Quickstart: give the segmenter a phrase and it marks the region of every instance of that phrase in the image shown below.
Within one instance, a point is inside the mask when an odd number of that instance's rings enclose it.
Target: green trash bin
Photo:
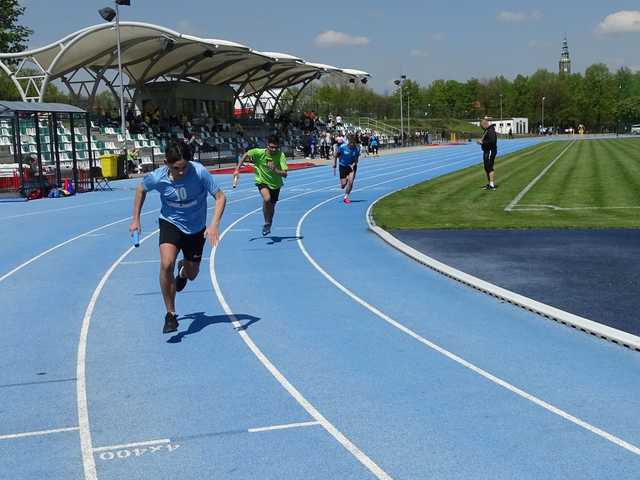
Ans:
[[[101,155],[100,159],[102,171],[104,177],[112,179],[114,178],[118,178],[118,164],[117,166],[118,159],[118,155]]]

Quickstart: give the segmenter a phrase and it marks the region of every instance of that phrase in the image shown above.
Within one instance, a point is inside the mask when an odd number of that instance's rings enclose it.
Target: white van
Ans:
[[[636,124],[631,126],[631,134],[640,135],[640,124]]]

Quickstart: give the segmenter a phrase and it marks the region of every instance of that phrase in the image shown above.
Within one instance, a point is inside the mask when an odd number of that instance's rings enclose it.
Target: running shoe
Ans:
[[[186,285],[188,280],[186,277],[182,277],[180,274],[181,271],[183,266],[183,260],[179,260],[178,264],[177,265],[177,273],[175,278],[176,288],[176,292],[180,292],[184,289]]]
[[[346,196],[343,198],[343,202],[346,204],[350,204],[351,202],[348,196]]]
[[[163,334],[165,334],[177,331],[179,324],[178,325],[177,315],[171,312],[167,312],[163,329]]]
[[[481,188],[484,190],[490,190],[491,188],[492,187],[488,184],[485,185]]]
[[[263,227],[262,231],[262,235],[265,236],[269,235],[271,232],[271,225],[269,224],[265,224]]]

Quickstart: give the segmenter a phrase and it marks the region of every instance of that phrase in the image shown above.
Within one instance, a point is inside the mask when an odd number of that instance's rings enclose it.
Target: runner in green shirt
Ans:
[[[243,155],[234,172],[234,184],[236,184],[240,169],[245,162],[252,163],[255,171],[255,182],[262,197],[263,201],[263,213],[265,223],[262,230],[262,235],[265,236],[270,234],[275,208],[283,182],[283,178],[287,177],[287,169],[286,156],[279,149],[279,139],[275,136],[270,136],[267,140],[267,148],[263,149],[256,148],[248,151]]]

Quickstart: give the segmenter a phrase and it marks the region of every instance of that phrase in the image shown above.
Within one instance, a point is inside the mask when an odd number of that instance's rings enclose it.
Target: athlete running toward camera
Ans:
[[[263,236],[270,235],[276,204],[279,198],[280,190],[283,184],[283,178],[287,178],[287,172],[288,168],[285,154],[279,148],[279,139],[275,136],[270,136],[267,140],[267,148],[263,149],[257,148],[247,151],[242,157],[233,174],[235,184],[242,166],[245,162],[253,163],[255,172],[255,183],[262,197],[263,203],[263,207],[264,225],[262,231]]]
[[[211,174],[199,162],[193,162],[191,149],[184,143],[175,142],[169,145],[165,152],[165,165],[146,175],[136,189],[132,219],[129,229],[131,234],[135,231],[141,232],[140,214],[147,193],[154,190],[159,192],[162,206],[159,221],[160,276],[159,280],[166,311],[163,333],[168,333],[178,330],[178,318],[175,307],[175,293],[183,290],[189,280],[195,280],[198,274],[206,237],[213,247],[219,242],[219,227],[226,203],[225,195],[216,184]],[[212,195],[215,199],[215,209],[211,223],[206,227],[207,195]],[[181,250],[184,256],[178,263],[175,278],[173,273],[177,256]]]
[[[349,196],[352,190],[357,170],[357,166],[360,154],[360,149],[355,134],[350,134],[348,138],[348,142],[338,146],[335,153],[333,167],[335,176],[335,171],[338,161],[339,163],[340,187],[346,191],[342,201],[346,204],[351,203]]]

